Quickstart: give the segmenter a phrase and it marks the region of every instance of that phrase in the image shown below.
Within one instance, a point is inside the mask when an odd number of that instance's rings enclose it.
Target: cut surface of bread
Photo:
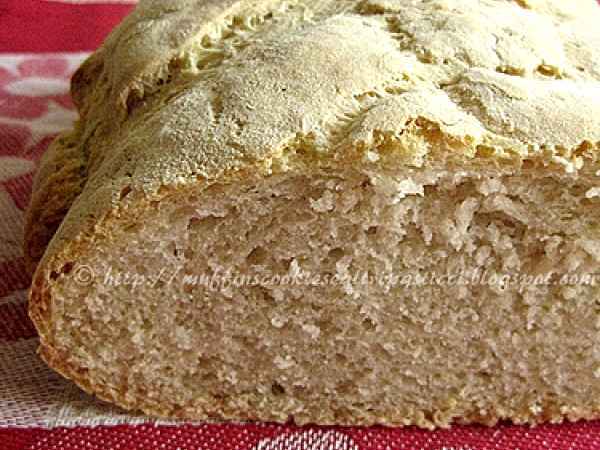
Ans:
[[[500,420],[531,424],[600,418],[600,66],[600,7],[593,1],[408,0],[194,1],[143,1],[76,73],[71,88],[81,116],[76,128],[55,141],[37,176],[27,224],[26,253],[35,270],[29,311],[41,337],[40,353],[50,366],[100,398],[162,417],[272,421],[329,424],[447,426],[456,422],[493,424]]]

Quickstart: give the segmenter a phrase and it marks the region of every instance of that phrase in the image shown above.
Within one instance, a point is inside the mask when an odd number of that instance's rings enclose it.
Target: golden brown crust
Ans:
[[[42,173],[55,172],[56,165],[71,161],[57,176],[39,175],[30,213],[26,246],[31,264],[35,264],[68,207],[81,190],[85,177],[98,171],[63,234],[76,235],[85,215],[100,217],[113,208],[121,190],[132,188],[154,193],[161,185],[216,178],[222,173],[253,161],[269,165],[282,149],[307,135],[319,149],[372,145],[374,135],[397,136],[408,123],[422,117],[446,129],[446,115],[460,116],[461,127],[445,131],[462,144],[464,153],[475,155],[482,149],[492,149],[497,158],[541,158],[572,171],[581,161],[579,153],[592,151],[600,140],[600,85],[598,81],[599,49],[587,37],[599,12],[593,0],[564,3],[549,1],[499,2],[495,0],[473,1],[463,9],[453,2],[405,6],[403,0],[366,0],[353,2],[305,1],[291,9],[279,1],[207,1],[143,2],[76,72],[72,85],[73,96],[82,116],[81,132],[71,138],[72,149],[63,150],[57,142],[42,163]],[[420,103],[420,110],[404,110],[410,99],[429,95],[437,101]],[[302,82],[287,89],[290,73],[303,66]],[[257,43],[242,54],[234,49],[246,39]],[[337,136],[352,129],[352,139],[339,143]],[[275,48],[260,44],[281,35]],[[425,156],[417,153],[406,162],[419,162]],[[372,104],[363,101],[372,94],[381,98]],[[472,29],[482,19],[486,27]],[[55,182],[65,175],[67,182]],[[295,27],[303,31],[287,33]],[[279,62],[278,54],[288,55]],[[585,18],[576,14],[586,10]]]
[[[463,158],[483,157],[517,166],[531,159],[572,174],[596,157],[600,140],[600,50],[585,37],[600,20],[600,10],[592,0],[565,3],[552,0],[489,0],[410,2],[403,0],[308,0],[287,2],[275,0],[180,0],[168,2],[146,0],[125,20],[73,77],[72,93],[83,120],[76,131],[55,140],[41,164],[27,218],[26,253],[31,268],[42,258],[31,291],[31,315],[42,337],[42,355],[52,367],[103,398],[160,415],[168,413],[145,398],[130,399],[108,390],[67,365],[52,345],[50,287],[56,274],[68,269],[64,263],[92,250],[95,242],[136,217],[152,201],[160,200],[167,192],[217,180],[245,170],[267,173],[285,166],[285,150],[300,141],[309,142],[315,159],[349,158],[349,164],[360,164],[366,150],[384,141],[404,150],[397,156],[411,166],[425,165],[437,157],[419,137],[419,130],[433,125]],[[600,417],[600,411],[571,411],[568,419]],[[559,422],[565,414],[546,404],[549,419]],[[512,419],[537,421],[538,417],[525,410]],[[505,416],[499,412],[484,419],[486,423]],[[582,19],[576,12],[587,11]]]
[[[26,264],[31,273],[33,273],[47,246],[57,230],[76,197],[81,193],[86,180],[86,163],[78,140],[78,136],[74,133],[66,133],[57,138],[50,146],[41,161],[40,168],[35,177],[31,201],[26,215],[24,247]]]

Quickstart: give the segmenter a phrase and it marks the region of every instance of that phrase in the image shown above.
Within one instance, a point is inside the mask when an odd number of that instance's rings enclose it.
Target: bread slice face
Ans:
[[[158,416],[198,419],[293,421],[299,423],[446,426],[454,422],[494,423],[503,419],[526,423],[597,418],[600,414],[600,341],[598,201],[600,122],[600,73],[592,29],[600,11],[594,2],[514,1],[299,1],[161,2],[144,1],[76,73],[72,92],[82,117],[75,130],[56,141],[37,178],[27,232],[31,265],[36,265],[29,310],[41,336],[40,352],[49,365],[99,397]],[[53,170],[65,163],[65,185]],[[53,214],[44,214],[44,198],[51,199]],[[60,212],[67,213],[55,234]]]

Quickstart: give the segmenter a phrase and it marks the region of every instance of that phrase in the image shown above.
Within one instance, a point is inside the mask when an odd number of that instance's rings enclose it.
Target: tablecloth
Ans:
[[[600,450],[600,422],[548,425],[533,428],[503,424],[493,428],[462,426],[431,432],[414,428],[354,427],[301,427],[271,424],[169,423],[129,413],[95,399],[48,369],[36,354],[37,338],[26,312],[26,293],[30,281],[24,267],[22,248],[24,210],[29,200],[32,178],[37,162],[54,134],[70,126],[76,115],[68,94],[69,76],[86,55],[98,45],[110,30],[133,6],[134,1],[54,0],[0,0],[0,450],[43,449],[123,449],[192,449],[219,450],[223,449],[370,450],[401,449],[453,450],[540,450]]]

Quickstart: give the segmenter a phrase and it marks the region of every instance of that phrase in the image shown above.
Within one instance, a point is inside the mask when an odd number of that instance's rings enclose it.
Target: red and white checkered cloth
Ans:
[[[241,449],[349,450],[422,449],[506,450],[600,450],[600,422],[540,426],[536,428],[503,425],[493,428],[456,426],[450,430],[430,432],[412,428],[306,427],[266,424],[166,424],[141,416],[135,416],[92,398],[45,367],[36,355],[37,338],[26,312],[26,290],[30,282],[24,270],[22,249],[23,212],[29,200],[33,172],[40,157],[54,134],[70,126],[76,115],[67,93],[69,76],[89,51],[97,47],[106,34],[132,7],[132,0],[54,0],[0,0],[0,450],[43,449],[53,450],[132,449],[201,449],[206,450]]]

